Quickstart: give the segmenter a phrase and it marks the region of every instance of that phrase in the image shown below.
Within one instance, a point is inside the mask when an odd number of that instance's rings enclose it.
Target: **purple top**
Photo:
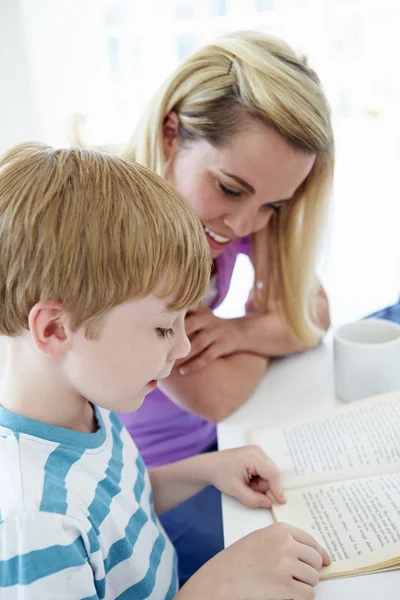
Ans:
[[[179,407],[157,388],[147,395],[142,406],[134,413],[118,415],[137,445],[145,461],[148,466],[159,466],[198,454],[210,447],[216,442],[216,425]],[[239,253],[250,255],[251,243],[251,237],[249,236],[231,243],[219,256],[216,260],[218,294],[209,308],[215,309],[222,303],[228,292],[236,259]]]

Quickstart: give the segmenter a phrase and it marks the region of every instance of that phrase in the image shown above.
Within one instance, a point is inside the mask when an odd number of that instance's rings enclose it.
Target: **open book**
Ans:
[[[250,443],[260,445],[282,471],[282,484],[287,500],[286,505],[273,505],[274,520],[287,522],[312,534],[327,550],[333,560],[332,564],[321,571],[321,579],[371,572],[393,568],[400,568],[400,391],[358,401],[340,408],[326,415],[272,429],[254,429],[247,434]]]

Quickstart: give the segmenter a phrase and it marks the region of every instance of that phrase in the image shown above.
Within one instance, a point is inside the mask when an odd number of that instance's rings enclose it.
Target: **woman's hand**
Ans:
[[[186,333],[191,343],[191,350],[188,356],[175,364],[179,369],[180,374],[184,375],[196,372],[202,369],[215,360],[220,357],[229,355],[239,351],[240,332],[237,326],[237,319],[222,319],[217,317],[206,307],[202,306],[196,310],[188,313],[186,317],[185,324]]]
[[[328,297],[324,288],[321,286],[318,291],[318,293],[311,308],[311,313],[313,322],[319,327],[326,332],[329,329],[331,322],[330,318],[329,301]]]
[[[208,482],[224,493],[234,497],[250,508],[271,508],[274,502],[285,503],[285,499],[280,484],[280,473],[275,464],[268,458],[259,446],[248,446],[240,448],[212,453],[207,456],[207,469],[205,475]]]
[[[188,312],[185,322],[185,329],[191,343],[191,350],[187,357],[181,361],[177,361],[176,365],[181,375],[191,374],[202,370],[218,358],[227,356],[240,352],[246,352],[263,356],[267,358],[281,356],[291,353],[303,351],[309,349],[289,332],[287,325],[279,313],[273,313],[261,314],[254,311],[251,295],[246,306],[246,316],[234,319],[222,319],[216,316],[208,309],[203,306],[194,311]],[[325,291],[321,286],[318,293],[310,304],[311,316],[315,324],[323,331],[330,327],[329,302]]]

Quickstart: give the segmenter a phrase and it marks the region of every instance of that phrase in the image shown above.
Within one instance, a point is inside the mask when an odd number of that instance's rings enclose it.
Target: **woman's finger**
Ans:
[[[193,359],[191,359],[181,367],[179,368],[179,372],[181,375],[185,375],[197,372],[205,368],[209,364],[215,360],[218,356],[215,352],[215,344],[211,344],[211,346],[202,352],[197,356]]]
[[[185,329],[188,336],[194,333],[203,329],[211,327],[213,322],[215,322],[217,319],[209,309],[202,307],[193,312],[187,314],[185,320]]]
[[[204,329],[204,324],[205,320],[204,316],[195,313],[191,315],[186,317],[185,322],[185,332],[188,337],[198,331]]]
[[[212,331],[202,331],[201,333],[195,334],[191,340],[191,349],[189,354],[185,358],[186,363],[194,358],[207,349],[215,340],[214,336]]]

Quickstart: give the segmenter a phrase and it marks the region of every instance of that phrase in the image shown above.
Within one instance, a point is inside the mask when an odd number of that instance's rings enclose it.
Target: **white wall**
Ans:
[[[31,60],[31,73],[44,126],[42,132],[43,142],[63,145],[68,142],[66,118],[77,110],[86,113],[96,112],[96,107],[100,104],[106,113],[108,82],[104,74],[107,62],[101,33],[102,29],[99,22],[102,16],[101,0],[20,0],[24,16],[26,42]]]
[[[0,105],[0,153],[17,143],[31,139],[37,139],[41,137],[41,128],[38,107],[33,89],[23,20],[21,14],[19,0],[0,0],[0,80],[1,84]]]
[[[2,83],[0,101],[0,153],[19,142],[33,139],[56,145],[63,145],[69,143],[68,117],[75,112],[94,114],[98,111],[103,115],[111,112],[109,105],[109,81],[106,76],[107,60],[100,21],[102,13],[99,7],[103,0],[0,0],[0,79]]]

